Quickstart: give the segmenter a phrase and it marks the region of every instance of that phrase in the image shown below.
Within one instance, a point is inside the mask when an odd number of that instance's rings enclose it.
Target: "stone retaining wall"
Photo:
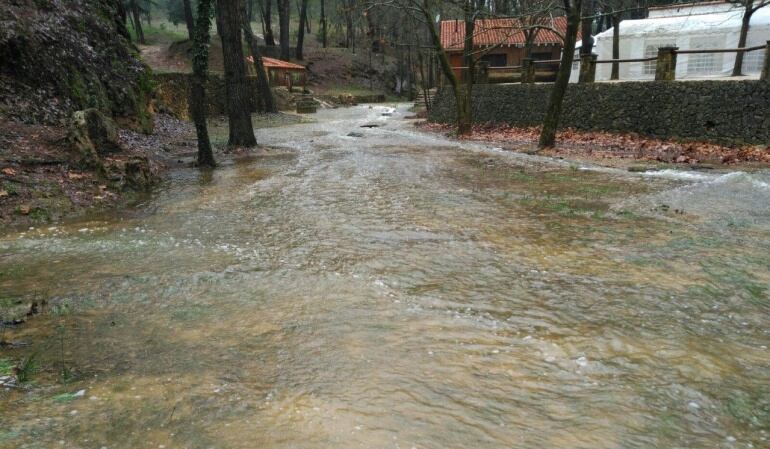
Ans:
[[[655,137],[712,141],[731,144],[749,143],[770,144],[770,82],[754,80],[740,81],[625,82],[613,83],[570,84],[564,101],[561,125],[581,130],[632,132]],[[474,85],[473,101],[474,119],[475,123],[503,123],[524,127],[541,125],[545,112],[552,84],[512,84],[508,85]],[[454,97],[449,89],[444,89],[437,96],[430,118],[433,122],[450,123],[456,118]]]
[[[154,88],[154,97],[157,109],[162,112],[166,112],[183,119],[189,119],[189,109],[188,111],[190,81],[191,73],[154,73],[153,78]],[[206,89],[206,95],[208,107],[208,114],[212,116],[226,115],[226,100],[224,79],[221,75],[209,74]],[[248,77],[249,86],[252,92],[252,98],[257,98],[258,94],[256,77]],[[256,111],[256,107],[252,110]]]

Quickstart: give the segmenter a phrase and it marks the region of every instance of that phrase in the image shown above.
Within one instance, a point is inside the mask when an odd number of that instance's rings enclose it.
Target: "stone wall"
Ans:
[[[594,130],[620,132],[632,132],[655,137],[712,141],[732,144],[749,143],[770,144],[770,82],[754,80],[736,81],[639,82],[570,84],[563,106],[562,126],[583,130]],[[502,123],[524,127],[541,125],[545,112],[551,88],[550,84],[475,85],[473,97],[474,122],[479,123]],[[448,88],[439,93],[430,116],[431,121],[442,123],[452,122],[456,116],[454,96]]]
[[[189,119],[189,111],[188,107],[190,80],[191,74],[187,73],[153,73],[155,107],[160,112],[166,112],[182,119]],[[206,89],[206,93],[208,108],[208,114],[212,116],[226,115],[226,101],[224,78],[219,74],[209,74]],[[252,98],[258,98],[257,77],[248,77],[249,86],[252,93]],[[252,109],[256,111],[256,106]]]

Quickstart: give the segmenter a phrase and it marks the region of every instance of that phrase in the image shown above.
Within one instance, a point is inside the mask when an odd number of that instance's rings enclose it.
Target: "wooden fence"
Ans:
[[[677,55],[684,54],[742,53],[764,50],[765,54],[763,69],[760,76],[760,80],[770,80],[770,40],[766,44],[757,46],[731,49],[702,49],[680,50],[676,47],[662,47],[658,49],[658,54],[654,57],[629,59],[618,59],[598,60],[595,54],[580,56],[580,66],[579,83],[594,83],[597,64],[613,64],[641,62],[656,62],[655,81],[672,81],[676,79]]]
[[[770,40],[766,44],[752,47],[729,49],[708,49],[680,50],[676,47],[663,47],[659,49],[657,56],[641,58],[598,60],[596,54],[586,55],[581,55],[579,60],[580,68],[579,83],[590,83],[595,82],[596,64],[611,64],[656,62],[655,80],[662,81],[672,81],[676,79],[677,54],[742,53],[764,50],[765,54],[763,69],[760,76],[760,80],[770,80]],[[476,82],[480,84],[550,82],[554,82],[561,60],[534,60],[525,58],[521,66],[490,67],[480,62],[476,65]],[[459,81],[466,82],[468,71],[468,67],[457,67],[453,69]]]

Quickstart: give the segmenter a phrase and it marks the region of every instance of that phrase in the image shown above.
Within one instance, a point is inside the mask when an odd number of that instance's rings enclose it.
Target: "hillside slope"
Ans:
[[[152,122],[148,109],[150,87],[147,68],[139,59],[136,50],[130,42],[122,18],[124,11],[120,0],[7,0],[0,3],[0,115],[29,123],[59,124],[76,110],[94,107],[114,117],[122,124],[145,131],[151,130]]]

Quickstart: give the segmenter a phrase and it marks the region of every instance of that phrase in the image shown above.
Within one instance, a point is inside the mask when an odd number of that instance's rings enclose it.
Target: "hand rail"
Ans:
[[[517,70],[522,68],[522,66],[502,66],[494,67],[490,66],[489,68],[488,66],[488,70]]]
[[[768,44],[751,47],[749,47],[730,49],[701,49],[679,50],[676,51],[677,54],[695,54],[702,53],[706,54],[715,53],[730,53],[749,52],[764,49],[768,46],[766,45]]]
[[[598,64],[605,63],[621,63],[628,62],[626,63],[639,62],[647,62],[656,61],[658,57],[650,57],[648,58],[623,59],[598,60],[594,62]]]

